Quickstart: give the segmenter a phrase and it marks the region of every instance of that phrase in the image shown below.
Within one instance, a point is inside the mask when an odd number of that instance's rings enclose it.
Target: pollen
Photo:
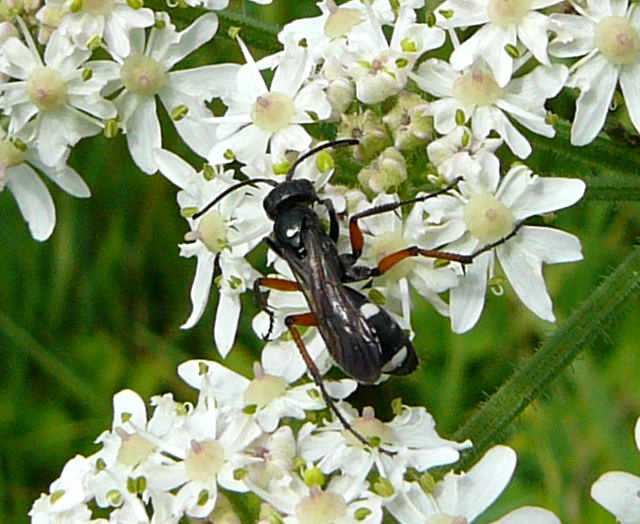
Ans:
[[[504,27],[514,24],[517,25],[521,23],[530,10],[530,0],[490,0],[486,10],[490,21],[495,24]]]
[[[257,98],[251,109],[250,115],[254,124],[264,131],[271,133],[275,133],[282,130],[290,125],[296,112],[294,103],[292,98],[285,94],[277,92],[269,92]]]
[[[464,221],[471,234],[482,242],[487,243],[495,242],[509,234],[513,229],[515,221],[511,210],[507,207],[495,197],[487,192],[483,194],[476,194],[471,197],[465,206],[463,216]]]
[[[302,499],[295,507],[295,515],[301,524],[324,524],[334,522],[346,516],[347,514],[347,505],[343,497],[339,494],[327,491],[322,491],[319,487],[315,486],[309,489],[310,494]]]
[[[607,60],[615,65],[623,65],[632,63],[637,60],[640,41],[637,32],[631,25],[628,19],[618,16],[610,16],[602,19],[595,28],[594,43],[601,53]]]
[[[454,97],[460,102],[465,105],[486,106],[495,103],[501,96],[502,90],[496,82],[492,74],[480,69],[475,69],[460,76],[454,83],[452,90]]]
[[[166,86],[166,72],[163,65],[153,58],[139,53],[135,53],[126,58],[121,69],[121,79],[126,89],[134,93],[147,96],[154,96]]]
[[[27,91],[30,101],[39,109],[43,111],[55,111],[61,108],[67,102],[67,93],[66,84],[60,73],[54,69],[47,67],[42,67],[32,71],[29,75],[27,81]]]
[[[213,482],[224,464],[226,457],[224,449],[215,439],[209,439],[202,441],[192,440],[190,449],[188,450],[184,461],[186,472],[190,479],[197,482],[206,483]]]

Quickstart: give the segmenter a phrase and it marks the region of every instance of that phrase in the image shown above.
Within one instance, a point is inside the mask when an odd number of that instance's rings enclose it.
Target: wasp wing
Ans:
[[[417,365],[417,356],[407,336],[387,312],[371,303],[366,297],[357,291],[344,285],[342,281],[343,272],[335,244],[319,227],[304,227],[302,234],[304,254],[295,254],[289,250],[283,254],[290,265],[316,319],[318,328],[333,359],[345,372],[360,382],[369,383],[377,381],[382,372],[400,374],[412,372]]]

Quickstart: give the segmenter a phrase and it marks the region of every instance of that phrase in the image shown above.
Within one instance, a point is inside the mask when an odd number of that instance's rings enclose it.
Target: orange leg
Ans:
[[[268,306],[263,296],[260,292],[260,286],[281,291],[300,291],[300,287],[298,283],[294,281],[284,279],[267,277],[260,277],[254,281],[253,288],[254,300],[259,309],[265,312],[269,315],[269,328],[266,334],[262,338],[266,341],[270,339],[274,325],[274,313]]]
[[[472,263],[477,256],[490,250],[497,246],[502,244],[517,234],[517,233],[524,223],[520,221],[508,235],[482,247],[474,252],[468,255],[457,254],[444,251],[422,249],[416,246],[408,247],[385,256],[379,262],[376,268],[373,269],[372,276],[379,276],[390,270],[394,266],[408,257],[419,256],[456,262],[464,265]]]
[[[311,357],[298,330],[295,326],[317,326],[317,319],[314,313],[310,312],[296,315],[291,315],[285,318],[285,322],[302,357],[315,383],[319,389],[326,404],[339,420],[345,429],[349,431],[356,439],[369,448],[372,444],[354,429],[337,407],[332,399],[327,392],[321,375],[315,363]],[[396,453],[379,448],[383,452],[390,455],[394,455]]]

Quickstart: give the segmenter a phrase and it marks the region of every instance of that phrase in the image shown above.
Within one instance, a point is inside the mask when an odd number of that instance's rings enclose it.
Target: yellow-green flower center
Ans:
[[[492,74],[479,69],[475,69],[460,76],[454,83],[452,90],[454,97],[463,104],[468,105],[484,106],[494,104],[502,94],[502,90],[496,82]]]
[[[269,92],[257,98],[251,109],[250,115],[254,124],[264,131],[271,133],[275,133],[289,126],[295,114],[295,106],[292,98],[285,94],[277,92]]]
[[[228,246],[226,235],[227,231],[225,221],[221,214],[216,209],[209,209],[202,217],[198,225],[199,238],[212,253],[217,253]]]
[[[135,93],[147,96],[153,96],[163,89],[166,84],[166,72],[162,64],[153,58],[139,53],[135,53],[126,58],[121,69],[121,79],[126,89]]]
[[[428,518],[425,524],[469,524],[467,518],[462,516],[451,516],[442,514],[438,514]]]
[[[510,209],[492,195],[488,193],[476,194],[471,197],[465,206],[463,216],[464,221],[471,234],[485,244],[499,240],[509,234],[513,229],[515,220]]]
[[[284,394],[288,385],[287,381],[280,377],[267,374],[262,374],[251,381],[244,393],[244,399],[245,405],[254,405],[260,408],[263,407]]]
[[[342,8],[338,8],[337,10],[330,14],[325,23],[324,29],[324,33],[328,38],[333,39],[345,36],[350,32],[352,28],[359,24],[363,19],[359,11],[354,9]]]
[[[95,15],[104,15],[109,14],[113,9],[114,0],[82,0],[82,10],[90,14]]]
[[[0,172],[4,172],[8,168],[14,167],[23,163],[26,157],[26,151],[19,148],[10,140],[2,139],[0,142]]]
[[[147,457],[154,449],[154,445],[137,433],[131,434],[122,431],[118,433],[121,438],[121,443],[117,455],[117,461],[123,465],[132,468],[144,461]]]
[[[192,480],[197,482],[206,483],[214,481],[225,461],[225,452],[223,447],[214,439],[208,439],[203,441],[198,441],[192,440],[191,447],[187,452],[184,462],[187,475]]]
[[[30,101],[39,109],[43,111],[56,111],[66,103],[67,99],[66,83],[59,72],[48,67],[42,67],[32,71],[29,75],[27,81],[27,91]]]
[[[324,491],[314,486],[307,497],[302,498],[295,508],[295,514],[300,524],[330,524],[346,516],[347,512],[347,504],[341,495],[332,492]]]
[[[606,59],[615,65],[623,65],[635,62],[638,56],[638,51],[640,42],[637,31],[632,27],[628,19],[620,16],[610,16],[602,19],[597,25],[595,29],[594,40],[595,45]]]
[[[352,422],[352,426],[354,430],[366,439],[370,441],[377,441],[381,444],[392,442],[394,439],[394,434],[392,429],[374,416],[374,411],[370,408],[364,408],[363,414]],[[352,445],[357,445],[362,446],[362,443],[350,432],[344,429],[343,434],[348,442]]]
[[[504,27],[514,24],[519,25],[530,10],[530,0],[490,0],[486,10],[490,21],[495,24]]]

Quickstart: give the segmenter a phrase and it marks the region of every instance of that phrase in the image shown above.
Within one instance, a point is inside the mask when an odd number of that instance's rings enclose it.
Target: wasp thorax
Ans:
[[[225,462],[226,456],[225,451],[221,444],[215,439],[207,439],[203,441],[192,440],[190,448],[187,452],[184,462],[187,475],[193,481],[205,483],[213,481]]]
[[[514,24],[519,25],[530,10],[530,0],[490,0],[486,10],[490,21],[495,24],[504,27]]]
[[[316,486],[309,488],[309,495],[301,499],[295,508],[295,515],[301,524],[324,524],[333,522],[347,515],[347,505],[343,497],[339,494],[323,490]]]
[[[291,122],[296,112],[294,103],[292,98],[285,94],[277,92],[270,92],[263,95],[258,96],[251,109],[250,115],[253,123],[261,129],[270,133],[275,133],[287,127]]]
[[[594,43],[605,58],[610,62],[616,65],[625,65],[636,61],[640,42],[637,31],[631,25],[628,19],[618,16],[610,16],[602,19],[595,28]]]
[[[511,210],[507,207],[495,197],[488,193],[472,195],[465,206],[464,211],[463,218],[471,234],[484,243],[490,243],[498,240],[508,235],[514,229],[514,218]]]
[[[496,82],[492,74],[480,69],[475,69],[460,76],[454,83],[452,90],[454,96],[461,104],[481,106],[490,105],[496,102],[502,94],[502,90]]]
[[[29,75],[27,81],[27,91],[30,101],[39,109],[45,111],[55,111],[61,108],[67,102],[67,93],[66,84],[61,74],[54,69],[47,67],[42,67],[32,71]]]
[[[152,57],[137,53],[135,53],[126,58],[121,69],[121,79],[126,89],[135,93],[147,96],[152,96],[156,94],[166,86],[166,72],[164,66]]]
[[[354,9],[342,8],[338,8],[331,12],[325,23],[324,29],[324,33],[328,38],[333,39],[345,36],[350,32],[352,28],[359,24],[363,19],[359,11]]]

